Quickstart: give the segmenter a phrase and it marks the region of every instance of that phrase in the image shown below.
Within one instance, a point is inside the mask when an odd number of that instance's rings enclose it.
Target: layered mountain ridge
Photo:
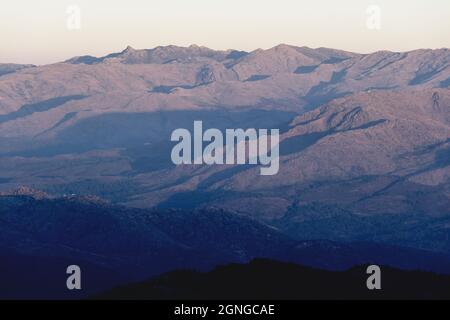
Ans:
[[[90,276],[92,294],[113,286],[179,268],[207,269],[220,263],[243,262],[262,257],[330,269],[342,269],[369,262],[448,273],[450,242],[450,49],[360,54],[331,49],[280,45],[270,49],[247,52],[233,50],[217,51],[197,46],[184,47],[171,46],[142,50],[130,48],[102,57],[84,56],[45,66],[0,64],[0,253],[6,263],[0,266],[7,288],[0,295],[19,296],[28,291],[31,297],[69,295],[60,289],[58,279],[48,283],[49,292],[38,292],[49,270],[56,272],[69,263],[81,263]],[[170,139],[172,131],[179,128],[193,129],[193,122],[202,120],[204,128],[280,129],[280,170],[275,176],[261,176],[258,165],[174,165],[169,157],[174,144]],[[19,274],[31,264],[41,271],[33,280]]]
[[[21,185],[36,188],[60,196],[70,194],[99,196],[113,203],[135,208],[177,208],[185,210],[216,208],[240,213],[281,228],[291,236],[302,240],[321,239],[341,240],[364,239],[391,240],[404,246],[413,234],[417,237],[410,242],[415,247],[444,251],[448,249],[446,217],[450,214],[449,140],[450,136],[449,49],[424,49],[401,53],[382,51],[371,54],[359,54],[331,49],[280,45],[270,49],[245,52],[233,50],[217,51],[197,46],[184,47],[169,46],[146,50],[127,49],[102,57],[78,57],[56,64],[25,68],[0,76],[0,190],[9,190]],[[170,159],[171,148],[170,133],[177,128],[192,129],[194,120],[202,120],[205,128],[280,128],[280,170],[276,176],[260,177],[258,166],[174,166]],[[371,225],[378,218],[394,228],[383,235]],[[439,231],[435,242],[429,240],[432,226]],[[422,233],[413,231],[425,222],[427,226]]]
[[[357,92],[376,90],[393,90],[448,87],[450,53],[448,49],[430,50],[418,50],[404,53],[380,52],[364,55],[323,48],[315,49],[283,45],[266,50],[258,50],[248,53],[236,51],[215,51],[204,47],[192,46],[187,48],[170,46],[146,50],[136,50],[129,47],[123,51],[100,58],[74,58],[62,63],[23,69],[0,77],[0,94],[1,136],[10,138],[34,136],[52,128],[44,134],[49,136],[56,131],[85,118],[109,112],[149,112],[159,110],[192,110],[218,108],[256,108],[284,110],[299,112],[316,107],[334,98]],[[52,105],[30,113],[19,114],[24,108],[31,109],[36,105]],[[53,106],[54,98],[64,98],[68,100]],[[75,114],[70,119],[64,118],[68,114]],[[83,97],[77,101],[70,97]],[[88,104],[96,108],[87,108]]]
[[[74,195],[62,197],[45,196],[39,191],[22,188],[10,194],[0,195],[0,258],[2,262],[0,269],[0,297],[9,299],[18,298],[36,299],[40,298],[85,298],[108,290],[115,286],[141,280],[178,269],[206,271],[219,264],[244,263],[256,258],[267,258],[290,262],[327,270],[344,270],[356,265],[375,263],[410,270],[432,271],[443,274],[450,274],[450,259],[445,254],[369,242],[298,241],[286,235],[279,229],[264,224],[236,213],[210,209],[193,211],[133,209],[115,206],[90,198]],[[65,269],[72,264],[80,266],[83,273],[83,291],[70,291],[65,289]],[[30,275],[29,266],[33,266],[33,271]]]

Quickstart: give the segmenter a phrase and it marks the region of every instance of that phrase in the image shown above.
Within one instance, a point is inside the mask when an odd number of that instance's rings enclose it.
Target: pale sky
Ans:
[[[404,51],[422,48],[435,48],[450,47],[450,0],[313,0],[309,1],[295,0],[81,0],[13,0],[3,2],[0,6],[0,63],[8,62],[42,64],[57,62],[79,55],[90,55],[99,56],[123,50],[127,45],[140,49],[171,44],[185,46],[192,44],[202,45],[215,49],[237,49],[250,51],[259,48],[269,48],[281,43],[313,47],[328,47],[364,53],[380,50]],[[381,10],[380,30],[367,27],[369,15],[366,11],[370,5],[377,5]],[[67,26],[76,26],[76,13],[67,9],[73,5],[80,9],[80,29],[70,30]]]

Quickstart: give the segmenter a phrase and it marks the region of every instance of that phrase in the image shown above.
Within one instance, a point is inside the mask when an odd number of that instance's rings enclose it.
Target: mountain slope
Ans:
[[[56,64],[22,69],[0,77],[0,190],[9,190],[21,185],[38,188],[61,197],[69,195],[96,195],[127,208],[129,222],[118,221],[119,209],[100,208],[81,228],[102,230],[101,221],[109,228],[124,233],[123,243],[129,229],[136,230],[129,237],[135,251],[143,244],[152,248],[152,252],[167,252],[167,267],[188,264],[190,256],[209,251],[208,262],[220,262],[221,256],[230,259],[248,259],[262,253],[279,254],[278,246],[270,247],[271,242],[298,241],[377,242],[444,253],[450,251],[448,222],[450,203],[449,141],[450,137],[449,49],[419,50],[400,53],[383,51],[364,55],[324,48],[315,49],[280,45],[270,49],[248,52],[218,51],[196,46],[186,48],[171,46],[145,50],[128,49],[102,57],[80,57]],[[175,166],[170,159],[171,148],[170,133],[177,128],[191,129],[194,120],[202,120],[205,128],[279,128],[281,134],[279,174],[269,177],[261,176],[258,166]],[[232,238],[231,242],[205,231],[203,238],[194,233],[191,238],[168,227],[172,222],[182,230],[185,224],[194,228],[197,223],[207,228],[209,219],[219,225],[245,225],[244,230],[262,243],[235,237],[236,229],[209,227],[214,231]],[[224,221],[215,216],[193,214],[198,210],[210,212],[212,208],[237,213],[240,219],[256,220],[275,234],[235,220],[236,214]],[[77,209],[74,216],[51,217],[56,225],[64,225],[66,219],[75,225],[84,212]],[[169,220],[147,212],[148,207],[157,212],[175,208],[190,214],[173,214]],[[70,233],[60,234],[55,226],[49,234],[39,236],[52,241],[61,237],[74,246]],[[46,199],[36,208],[67,206],[66,200]],[[19,236],[23,224],[18,230],[3,229],[10,242],[22,243]],[[118,264],[139,268],[141,261],[119,257]],[[112,234],[106,234],[91,237],[99,242],[106,240],[104,251]],[[22,213],[35,205],[34,201],[21,200]],[[88,241],[79,248],[90,251],[92,244]],[[331,264],[342,266],[347,263],[338,259]],[[29,229],[31,223],[24,229],[33,234],[39,230]],[[143,208],[148,221],[138,214]],[[274,237],[269,239],[262,236],[266,231]],[[15,223],[21,219],[7,214]],[[46,227],[45,222],[36,222],[38,226]],[[90,254],[82,256],[89,261]]]
[[[1,76],[16,72],[17,71],[27,68],[36,67],[33,65],[16,64],[10,63],[0,63],[0,76]]]
[[[52,297],[77,298],[96,293],[121,284],[137,281],[169,271],[179,269],[208,270],[216,265],[234,262],[245,263],[255,258],[268,258],[299,263],[304,265],[332,270],[343,270],[355,265],[370,263],[376,263],[407,269],[427,270],[442,273],[450,273],[450,257],[425,251],[365,242],[355,243],[342,243],[326,241],[296,241],[276,229],[239,215],[218,210],[199,210],[191,212],[175,211],[141,210],[112,206],[94,197],[69,196],[64,198],[50,198],[40,192],[27,189],[12,195],[0,195],[0,258],[2,262],[0,280],[5,285],[0,287],[0,296],[7,298],[35,298]],[[64,287],[65,268],[72,263],[81,266],[86,280],[83,292],[68,292]],[[34,266],[33,271],[28,270],[30,265]],[[61,276],[50,277],[55,273]]]
[[[100,114],[114,112],[152,112],[156,110],[191,110],[201,108],[242,108],[246,107],[296,111],[300,112],[314,108],[334,98],[366,90],[414,89],[448,87],[450,54],[448,49],[432,50],[420,50],[402,53],[380,52],[364,55],[322,48],[316,49],[280,45],[267,50],[256,50],[250,53],[234,51],[215,51],[204,47],[192,46],[187,48],[171,46],[145,50],[136,50],[130,47],[121,52],[112,54],[102,58],[88,57],[71,59],[63,63],[24,69],[0,79],[0,114],[6,116],[26,106],[45,103],[58,97],[83,96],[82,101],[61,103],[57,108],[34,112],[31,116],[11,120],[0,127],[1,137],[31,137],[50,129],[46,134],[50,136],[55,132],[82,119]],[[70,120],[59,126],[54,126],[69,114],[74,114]]]

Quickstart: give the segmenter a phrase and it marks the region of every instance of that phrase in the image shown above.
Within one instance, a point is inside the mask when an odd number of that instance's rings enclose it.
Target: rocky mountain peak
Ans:
[[[124,53],[132,53],[136,51],[138,51],[129,45],[121,52]]]

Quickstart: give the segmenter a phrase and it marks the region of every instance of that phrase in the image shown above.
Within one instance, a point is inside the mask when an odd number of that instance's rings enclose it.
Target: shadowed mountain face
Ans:
[[[134,207],[155,207],[188,209],[214,207],[240,212],[276,225],[285,225],[293,233],[297,223],[337,215],[344,212],[351,217],[382,216],[396,215],[430,217],[445,217],[450,213],[448,157],[450,145],[450,95],[445,89],[402,91],[382,91],[358,93],[334,100],[314,110],[301,115],[291,112],[275,110],[192,110],[163,112],[107,113],[79,120],[74,112],[67,114],[56,124],[54,136],[47,141],[48,129],[34,138],[3,138],[0,174],[0,189],[9,189],[21,185],[34,186],[54,194],[93,194],[114,202]],[[169,141],[172,130],[179,128],[192,129],[194,120],[203,120],[205,128],[280,128],[280,170],[276,176],[262,177],[257,166],[174,166],[169,158],[173,144]],[[355,234],[334,229],[332,234],[318,233],[314,237],[338,240],[339,237],[352,238]],[[22,119],[47,113],[35,111]],[[50,110],[62,110],[66,104],[62,104]]]
[[[406,269],[416,269],[450,274],[450,258],[444,255],[420,250],[367,242],[342,243],[327,241],[297,241],[279,230],[233,212],[226,212],[219,210],[207,210],[185,211],[132,209],[114,206],[94,197],[77,197],[53,198],[44,193],[22,188],[13,194],[0,196],[0,284],[0,298],[81,298],[107,290],[115,286],[141,280],[169,271],[180,269],[209,270],[218,264],[245,263],[255,258],[267,258],[298,263],[308,266],[330,270],[344,270],[355,265],[374,263]],[[79,265],[83,271],[83,292],[69,291],[65,288],[65,269],[72,264]]]
[[[0,63],[0,76],[1,76],[16,72],[17,71],[27,68],[36,67],[33,65],[13,64],[9,63]]]
[[[78,57],[56,64],[41,66],[0,65],[0,192],[23,186],[33,187],[55,196],[26,197],[20,192],[1,199],[0,222],[6,257],[35,257],[37,265],[45,265],[46,256],[65,262],[76,256],[92,268],[126,281],[129,273],[143,277],[186,266],[205,268],[219,263],[242,262],[261,256],[321,267],[340,268],[365,263],[378,256],[382,262],[404,268],[416,265],[418,252],[400,254],[388,246],[430,251],[447,256],[449,251],[450,183],[450,134],[449,49],[419,50],[401,53],[383,51],[365,55],[330,49],[280,45],[270,49],[245,52],[232,50],[217,51],[195,45],[187,48],[172,46],[143,50],[130,48],[102,57]],[[171,131],[180,128],[192,129],[194,120],[202,120],[205,128],[232,129],[263,128],[280,130],[280,169],[276,176],[261,176],[257,165],[173,165],[170,156],[173,145],[170,141]],[[328,263],[329,243],[339,243],[339,253]],[[97,196],[114,205],[80,201],[85,196]],[[422,266],[438,272],[447,272],[446,266],[436,270],[437,262]],[[376,247],[366,247],[368,243],[383,243],[380,256]],[[389,254],[400,259],[388,260]],[[155,259],[162,263],[150,265]],[[298,243],[312,244],[299,247]]]

